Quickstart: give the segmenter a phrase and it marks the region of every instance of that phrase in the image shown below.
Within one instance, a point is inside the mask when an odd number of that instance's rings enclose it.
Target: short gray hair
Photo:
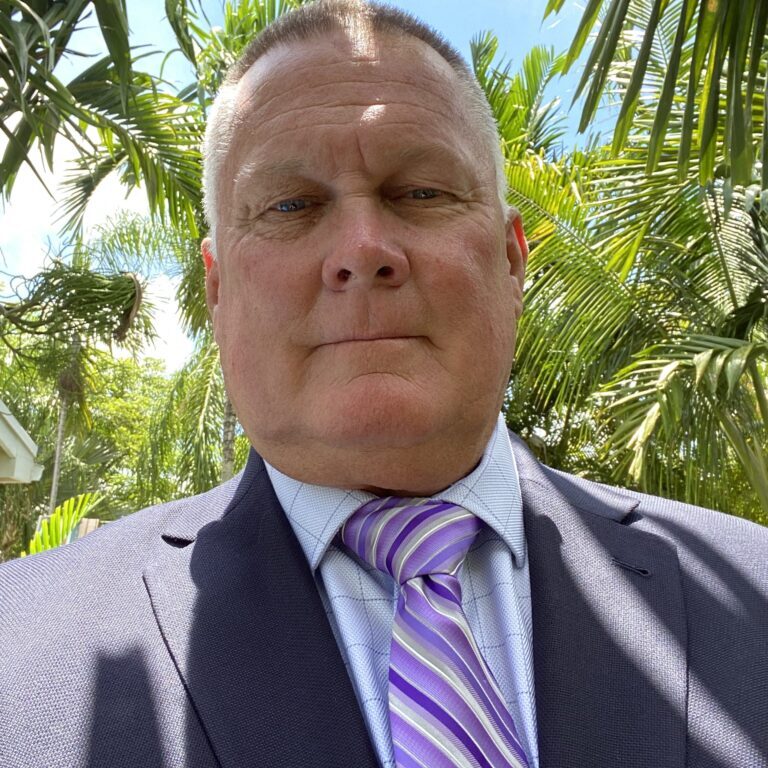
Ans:
[[[419,39],[433,49],[452,67],[465,91],[470,116],[477,128],[481,145],[485,145],[492,154],[500,203],[506,209],[507,187],[504,158],[494,116],[483,91],[469,66],[457,50],[432,28],[405,11],[367,0],[315,0],[281,16],[253,39],[229,70],[211,108],[203,144],[203,195],[204,209],[214,250],[218,215],[217,207],[219,174],[231,144],[235,125],[234,114],[237,89],[240,81],[256,61],[274,47],[308,40],[348,29],[353,24],[364,24],[375,32]]]

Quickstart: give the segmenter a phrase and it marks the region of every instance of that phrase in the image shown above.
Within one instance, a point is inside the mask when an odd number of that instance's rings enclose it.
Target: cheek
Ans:
[[[305,315],[312,301],[312,278],[306,264],[294,254],[288,255],[273,252],[267,249],[258,249],[242,246],[230,254],[231,258],[222,275],[222,295],[227,304],[230,323],[241,331],[263,337],[268,347],[275,346],[279,336],[284,336],[291,331],[297,319]]]
[[[434,252],[441,254],[431,258],[434,268],[431,272],[431,294],[443,296],[442,301],[448,305],[455,305],[457,315],[464,315],[464,322],[474,319],[481,321],[488,314],[500,309],[501,305],[512,301],[508,262],[501,252],[499,243],[482,231],[472,230],[442,241],[440,249]]]
[[[509,274],[509,264],[499,242],[481,233],[476,237],[464,239],[460,246],[465,258],[461,269],[453,271],[450,281],[446,281],[443,295],[456,303],[456,297],[460,297],[454,324],[462,335],[467,346],[466,353],[474,360],[474,364],[487,375],[495,374],[497,366],[501,369],[510,364],[516,331],[516,324],[521,308],[521,295],[517,281]]]

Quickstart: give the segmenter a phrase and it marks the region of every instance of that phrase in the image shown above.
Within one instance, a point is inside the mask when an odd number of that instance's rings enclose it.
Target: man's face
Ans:
[[[340,35],[275,48],[256,63],[241,82],[237,99],[237,126],[218,181],[219,215],[215,260],[208,269],[207,294],[228,391],[246,433],[256,448],[279,469],[300,479],[334,485],[400,488],[360,476],[379,454],[394,450],[406,461],[441,461],[436,446],[459,440],[481,451],[494,425],[511,365],[524,269],[519,221],[504,216],[498,197],[492,160],[468,118],[463,90],[449,65],[421,41],[383,37],[361,44]],[[335,478],[322,468],[345,462]],[[357,460],[362,469],[347,471]]]

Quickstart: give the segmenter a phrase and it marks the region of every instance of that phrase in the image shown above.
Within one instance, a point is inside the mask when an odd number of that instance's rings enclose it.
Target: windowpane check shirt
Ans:
[[[434,497],[459,504],[480,518],[486,524],[473,545],[459,574],[463,609],[481,651],[497,681],[516,724],[532,766],[538,766],[533,670],[530,584],[519,481],[505,422],[501,414],[480,463],[471,473]],[[267,464],[267,470],[278,498],[312,568],[322,600],[360,704],[375,749],[384,768],[395,768],[389,723],[388,696],[389,647],[399,587],[390,576],[371,567],[334,541],[341,526],[362,504],[374,498],[370,493],[310,485],[288,477]]]

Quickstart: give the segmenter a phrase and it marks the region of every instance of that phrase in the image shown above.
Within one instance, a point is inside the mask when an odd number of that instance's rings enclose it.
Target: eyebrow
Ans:
[[[235,181],[236,185],[240,179],[250,179],[261,176],[283,176],[299,174],[306,171],[306,163],[301,159],[293,159],[270,162],[246,164],[242,167],[236,177]]]
[[[460,154],[454,147],[441,144],[432,144],[430,145],[403,148],[398,154],[400,160],[407,163],[412,164],[435,161],[445,162],[447,160],[454,162],[459,162],[463,159]]]
[[[410,166],[426,163],[439,163],[443,166],[467,168],[467,161],[462,152],[458,151],[454,146],[438,143],[406,147],[397,152],[398,162],[403,165]],[[247,184],[258,178],[273,178],[299,176],[310,173],[305,159],[299,158],[274,161],[254,162],[243,166],[235,178],[233,183],[236,187],[242,184]]]

